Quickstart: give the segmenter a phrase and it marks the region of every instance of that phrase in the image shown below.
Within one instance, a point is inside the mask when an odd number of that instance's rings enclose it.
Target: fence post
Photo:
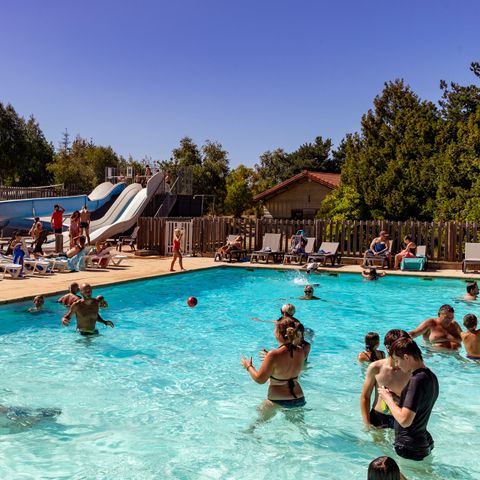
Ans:
[[[449,261],[454,261],[456,260],[455,255],[455,239],[456,227],[455,222],[448,222],[447,225],[447,250],[448,248],[447,259]]]

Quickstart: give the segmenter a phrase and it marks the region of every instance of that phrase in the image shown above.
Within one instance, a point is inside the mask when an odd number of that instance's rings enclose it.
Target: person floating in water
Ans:
[[[385,354],[383,351],[379,351],[378,349],[380,342],[380,338],[378,333],[374,332],[369,332],[365,337],[365,351],[359,353],[357,358],[360,363],[369,362],[373,362],[377,360],[385,359]]]
[[[309,285],[306,285],[304,289],[304,295],[298,298],[301,300],[320,300],[320,298],[314,295],[314,290],[313,286]]]
[[[423,335],[424,340],[430,343],[435,347],[446,350],[457,350],[460,348],[462,340],[461,335],[462,331],[461,328],[454,319],[454,310],[452,306],[444,304],[439,310],[437,318],[431,318],[424,321],[415,329],[410,332],[409,333],[412,338]]]
[[[462,297],[463,300],[468,301],[476,301],[480,292],[478,287],[477,282],[471,282],[467,284],[466,289],[467,293]]]
[[[473,314],[468,314],[464,316],[463,323],[467,330],[466,332],[462,332],[461,335],[465,348],[467,354],[467,358],[475,360],[480,360],[480,330],[477,329],[477,323],[478,325],[477,317]]]
[[[107,326],[114,327],[114,325],[111,321],[107,321],[101,318],[99,314],[100,302],[97,298],[92,298],[92,288],[90,284],[85,283],[80,288],[80,292],[83,298],[71,305],[69,310],[66,315],[62,318],[62,326],[68,326],[74,313],[76,315],[77,329],[84,336],[99,334],[96,328],[96,322],[100,322]]]
[[[43,312],[45,299],[43,295],[38,295],[34,297],[33,301],[34,307],[30,308],[27,312],[34,313],[42,311]]]
[[[69,307],[74,303],[81,299],[81,296],[78,295],[79,290],[79,286],[77,282],[72,282],[69,288],[69,292],[58,299],[57,302],[63,304],[64,306]]]
[[[369,268],[369,270],[365,271],[364,269],[362,272],[362,277],[370,281],[376,280],[381,277],[385,276],[385,272],[378,272],[377,269],[372,267],[373,268]]]

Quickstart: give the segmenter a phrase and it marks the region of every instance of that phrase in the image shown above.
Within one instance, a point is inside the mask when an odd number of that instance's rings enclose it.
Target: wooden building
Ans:
[[[264,208],[264,217],[269,218],[308,219],[314,218],[324,199],[332,190],[340,184],[340,174],[309,171],[305,170],[291,178],[253,197],[255,201],[262,201]]]

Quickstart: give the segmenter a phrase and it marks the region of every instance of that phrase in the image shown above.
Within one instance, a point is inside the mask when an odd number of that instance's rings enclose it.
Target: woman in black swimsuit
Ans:
[[[297,323],[290,317],[277,322],[275,330],[275,336],[280,345],[277,349],[272,350],[267,353],[261,366],[257,371],[252,363],[252,356],[249,360],[243,355],[240,362],[255,382],[263,384],[270,380],[268,392],[268,399],[264,401],[260,410],[263,421],[267,420],[275,414],[279,407],[288,408],[303,407],[306,402],[300,385],[298,381],[298,377],[302,370],[306,356],[303,348],[294,344],[297,336]]]

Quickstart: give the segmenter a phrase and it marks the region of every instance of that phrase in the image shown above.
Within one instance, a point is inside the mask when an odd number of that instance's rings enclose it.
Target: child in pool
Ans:
[[[383,351],[379,351],[378,349],[380,342],[379,334],[375,332],[369,332],[365,337],[365,351],[360,352],[357,357],[357,358],[360,363],[369,362],[373,362],[385,358],[385,354]]]

